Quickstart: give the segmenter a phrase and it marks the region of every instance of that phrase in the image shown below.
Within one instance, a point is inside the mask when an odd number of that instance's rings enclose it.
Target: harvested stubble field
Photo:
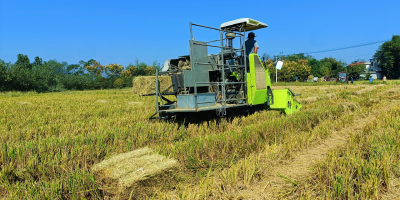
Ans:
[[[291,90],[302,95],[297,98],[303,103],[303,110],[290,116],[285,116],[273,111],[261,111],[250,115],[190,123],[170,121],[148,121],[148,117],[154,113],[155,98],[133,95],[131,89],[96,91],[77,91],[44,94],[11,92],[0,94],[0,199],[107,199],[111,198],[130,199],[270,199],[285,198],[358,199],[399,198],[400,188],[400,100],[400,88],[394,81],[387,85],[377,84],[338,85],[311,84],[290,86]],[[170,180],[158,185],[136,185],[128,195],[118,195],[106,189],[95,173],[96,166],[112,156],[148,147],[166,158],[178,161],[177,171],[168,175]],[[275,86],[274,89],[283,88],[288,86]]]

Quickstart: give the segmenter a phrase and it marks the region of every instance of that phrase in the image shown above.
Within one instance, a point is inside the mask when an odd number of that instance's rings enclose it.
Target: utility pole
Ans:
[[[277,82],[277,67],[275,65],[276,69],[276,84]],[[277,55],[276,58],[276,62],[277,64],[278,57]]]

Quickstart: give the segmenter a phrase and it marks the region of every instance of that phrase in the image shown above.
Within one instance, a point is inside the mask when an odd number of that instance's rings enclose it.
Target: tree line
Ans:
[[[154,61],[152,65],[149,65],[136,59],[135,64],[130,63],[126,68],[119,64],[113,64],[103,65],[98,61],[91,59],[85,62],[81,60],[78,64],[69,64],[65,62],[59,62],[56,60],[43,61],[40,57],[35,57],[32,63],[27,55],[18,54],[16,63],[7,63],[0,59],[0,91],[23,91],[52,92],[68,90],[102,89],[128,87],[132,87],[132,79],[136,76],[142,76],[155,75],[156,69],[160,69],[160,64]],[[312,56],[301,54],[282,56],[278,59],[285,61],[282,69],[278,71],[278,79],[281,81],[292,81],[296,80],[303,81],[310,75],[317,77],[327,76],[330,77],[337,77],[338,72],[344,71],[348,72],[349,76],[356,78],[365,71],[365,65],[348,65],[344,62],[331,57],[318,60]],[[396,79],[400,77],[400,35],[393,35],[392,40],[384,43],[379,47],[374,56],[376,58],[378,66],[382,69],[382,73],[391,79]],[[264,65],[270,70],[272,80],[276,79],[274,60],[270,55],[263,54]],[[359,59],[351,63],[365,61]]]
[[[65,62],[59,62],[56,60],[43,61],[40,57],[35,57],[32,63],[27,55],[18,54],[16,63],[7,63],[0,59],[0,91],[25,91],[48,92],[54,92],[68,90],[104,89],[111,88],[131,87],[133,76],[142,76],[155,75],[156,69],[160,68],[160,64],[154,61],[152,65],[149,65],[136,59],[135,65],[131,63],[126,67],[116,64],[101,65],[99,61],[91,59],[87,61],[81,61],[77,64],[69,64]]]
[[[281,56],[280,59],[284,63],[281,70],[278,70],[278,79],[281,81],[305,81],[309,75],[313,75],[315,77],[321,77],[325,76],[330,77],[337,77],[338,72],[346,71],[351,77],[359,77],[361,73],[365,72],[365,64],[353,65],[348,65],[344,62],[331,57],[318,60],[312,56],[308,55],[306,56],[303,54],[295,54],[297,55]],[[268,55],[264,55],[264,58],[267,57],[270,59],[264,60],[264,64],[271,73],[271,79],[275,80],[276,75],[274,70],[276,70],[274,61]],[[353,63],[357,63],[365,61],[360,59],[352,62]]]
[[[338,76],[338,72],[346,71],[350,77],[358,78],[366,69],[364,64],[356,65],[350,65],[340,60],[331,57],[327,58],[327,57],[319,60],[312,56],[301,53],[292,55],[284,56],[274,59],[278,59],[284,61],[284,63],[281,70],[278,70],[278,79],[281,81],[292,81],[296,80],[304,81],[309,75],[313,75],[315,77],[320,77],[324,76],[336,78]],[[378,65],[382,70],[382,73],[391,79],[398,79],[400,76],[400,35],[393,35],[392,40],[384,43],[379,47],[373,57],[375,58]],[[270,55],[265,54],[262,56],[264,59],[264,63],[271,73],[271,79],[276,80],[274,60]],[[359,59],[350,63],[350,64],[362,62],[366,60]]]

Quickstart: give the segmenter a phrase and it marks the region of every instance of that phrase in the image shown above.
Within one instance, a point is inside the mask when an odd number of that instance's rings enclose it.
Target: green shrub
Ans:
[[[121,78],[117,78],[119,79],[115,80],[114,85],[115,88],[120,88],[124,87],[125,83],[123,79]]]
[[[368,72],[365,77],[366,81],[367,80],[371,77],[371,74]]]

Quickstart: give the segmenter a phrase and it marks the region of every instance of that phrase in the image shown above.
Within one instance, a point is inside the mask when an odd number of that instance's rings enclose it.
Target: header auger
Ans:
[[[243,18],[221,24],[221,28],[214,28],[190,23],[190,30],[191,38],[189,42],[190,55],[182,56],[176,59],[171,59],[167,60],[161,70],[156,72],[156,113],[149,118],[167,118],[184,113],[214,112],[217,115],[223,117],[227,112],[241,112],[256,109],[265,109],[278,110],[286,114],[291,114],[298,110],[302,107],[300,103],[295,100],[295,94],[288,89],[272,90],[269,72],[263,65],[258,55],[253,53],[246,56],[245,36],[246,32],[267,27],[267,24],[248,18]],[[206,42],[195,40],[193,36],[193,26],[214,30],[219,32],[219,39]],[[166,91],[160,91],[157,77],[161,75],[171,76],[172,85]],[[220,48],[219,54],[208,54],[208,48]],[[233,41],[236,37],[239,42],[239,47],[234,47]],[[168,99],[166,95],[171,95],[175,95],[176,100]],[[173,93],[167,91],[172,88]]]

